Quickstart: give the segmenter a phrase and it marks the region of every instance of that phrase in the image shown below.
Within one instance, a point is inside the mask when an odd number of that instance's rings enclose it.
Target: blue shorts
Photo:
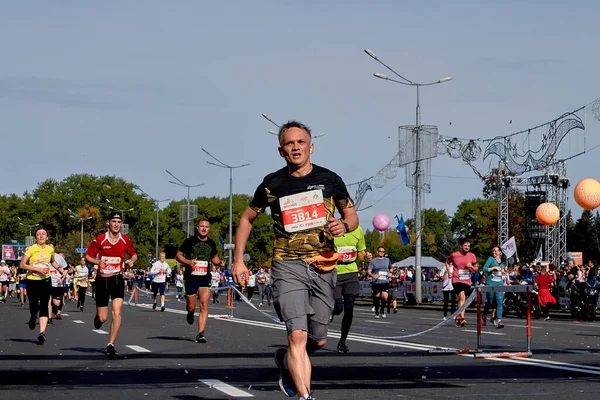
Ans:
[[[17,285],[17,289],[26,289],[26,284],[24,283],[20,283]]]
[[[188,296],[195,296],[200,288],[205,288],[210,289],[211,284],[211,280],[209,275],[209,279],[197,280],[187,280],[184,282],[185,290],[185,295]]]

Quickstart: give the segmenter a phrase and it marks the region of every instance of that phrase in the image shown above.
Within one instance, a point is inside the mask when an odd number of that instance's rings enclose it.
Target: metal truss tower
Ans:
[[[569,180],[566,174],[566,163],[562,161],[557,162],[551,161],[544,175],[525,178],[510,176],[507,167],[501,162],[498,169],[494,171],[498,184],[498,244],[500,245],[506,242],[509,238],[509,198],[511,187],[530,187],[545,193],[545,201],[554,203],[560,209],[560,218],[556,224],[545,227],[544,260],[555,263],[559,263],[566,258],[567,250],[567,209]]]

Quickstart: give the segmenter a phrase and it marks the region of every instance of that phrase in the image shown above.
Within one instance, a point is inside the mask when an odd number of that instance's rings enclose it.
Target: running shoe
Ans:
[[[207,341],[203,333],[204,332],[199,332],[196,337],[195,340],[196,343],[206,343]]]
[[[496,323],[496,329],[500,329],[504,328],[504,326],[501,320],[497,320]]]
[[[379,314],[375,314],[375,319],[379,319],[380,318]]]
[[[166,308],[165,307],[163,304],[161,307],[161,312],[164,312]]]
[[[263,303],[261,301],[259,304],[259,307],[263,307]]]
[[[43,332],[41,332],[38,337],[37,345],[42,345],[44,344],[46,340],[45,333]]]
[[[482,326],[486,326],[487,324],[487,317],[483,317],[481,321]]]
[[[82,313],[84,311],[84,307],[82,306],[80,306],[79,309]]]
[[[276,351],[274,356],[276,364],[278,368],[280,373],[279,380],[279,384],[280,388],[284,394],[288,397],[293,397],[298,396],[293,381],[289,372],[284,364],[284,359],[287,349],[281,348]]]
[[[118,355],[118,354],[114,346],[114,345],[109,343],[106,347],[106,355],[109,356],[114,356]]]
[[[345,342],[340,340],[338,343],[337,348],[337,352],[341,354],[345,354],[349,352],[349,349]]]
[[[33,313],[30,317],[28,324],[28,326],[30,330],[34,330],[36,325],[36,315],[34,314]]]
[[[97,315],[96,315],[94,319],[94,325],[95,329],[99,329],[101,328],[103,323],[102,323]]]
[[[393,311],[394,314],[397,314],[398,311],[397,308],[394,308]]]
[[[194,312],[192,311],[188,311],[187,314],[186,319],[188,324],[192,325],[194,322]]]
[[[456,317],[455,320],[455,326],[459,328],[461,327],[461,319],[460,317]]]
[[[48,323],[46,324],[50,325],[54,325],[52,318],[49,318],[48,321]]]
[[[157,303],[155,302],[154,301],[152,309],[155,310],[156,310],[157,306]]]
[[[545,319],[545,321],[550,320],[550,318],[548,315]]]
[[[56,315],[56,319],[58,320],[62,320],[61,312],[59,311]]]
[[[387,315],[386,313],[382,313],[381,316],[381,318],[386,319]]]
[[[464,318],[462,318],[460,323],[461,327],[463,327],[467,325],[467,320]]]

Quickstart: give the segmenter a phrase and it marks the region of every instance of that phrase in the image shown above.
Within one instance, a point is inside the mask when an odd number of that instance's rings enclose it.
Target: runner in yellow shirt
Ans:
[[[45,228],[39,226],[35,231],[36,243],[29,247],[26,251],[20,263],[20,268],[27,270],[27,291],[29,295],[30,313],[31,314],[28,325],[30,330],[34,330],[38,311],[39,317],[40,332],[38,338],[38,344],[42,345],[46,341],[45,330],[48,322],[49,312],[48,308],[51,292],[51,287],[50,264],[63,273],[62,270],[54,259],[54,249],[51,245],[47,244],[48,234]]]

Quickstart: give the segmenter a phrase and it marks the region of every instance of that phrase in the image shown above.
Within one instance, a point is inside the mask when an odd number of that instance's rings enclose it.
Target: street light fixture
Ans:
[[[106,199],[106,200],[109,204],[109,208],[114,211],[119,211],[121,214],[121,218],[122,216],[123,223],[121,227],[121,233],[124,234],[128,234],[128,229],[127,227],[127,232],[125,232],[126,228],[125,227],[125,212],[129,212],[134,210],[135,208],[122,209],[113,206],[111,201],[107,198]]]
[[[187,207],[186,230],[186,238],[190,236],[192,229],[190,225],[190,188],[195,187],[199,187],[204,185],[203,183],[195,185],[189,185],[184,183],[178,178],[169,171],[165,169],[166,172],[178,182],[169,180],[169,183],[182,187],[187,187]]]
[[[421,232],[422,228],[421,213],[421,183],[420,174],[421,176],[420,163],[421,152],[420,145],[420,129],[421,125],[420,116],[420,102],[419,91],[420,87],[434,85],[450,81],[452,77],[445,77],[435,81],[426,83],[421,83],[410,80],[401,75],[384,63],[369,49],[364,49],[365,53],[375,60],[402,80],[392,79],[381,73],[375,73],[374,76],[380,79],[385,80],[404,85],[416,87],[417,91],[415,139],[416,147],[415,174],[416,181],[415,186],[415,231],[416,235],[415,250],[415,264],[416,269],[415,274],[416,291],[415,292],[416,301],[421,304],[422,298],[422,286],[421,255],[422,245]]]
[[[35,241],[31,242],[32,238],[32,228],[39,226],[39,223],[33,224],[26,224],[22,222],[21,218],[17,216],[18,221],[19,219],[19,224],[22,226],[28,227],[29,229],[29,235],[27,239],[26,240],[26,246],[28,247],[32,245]],[[29,241],[30,243],[27,242]]]
[[[151,199],[156,205],[156,235],[155,256],[157,260],[158,258],[159,244],[159,203],[164,202],[172,200],[170,199],[159,200],[155,199],[144,191],[138,186],[135,187]]]
[[[232,239],[232,188],[233,184],[232,173],[233,169],[243,168],[251,164],[249,163],[235,166],[231,166],[222,162],[202,147],[202,151],[206,153],[210,157],[218,162],[216,163],[207,160],[208,165],[209,164],[217,167],[229,169],[229,187],[230,191],[229,198],[229,242],[228,247],[229,265],[229,269],[231,269],[232,261],[232,246],[233,248]]]
[[[72,218],[79,220],[81,224],[80,248],[83,253],[84,243],[84,232],[83,230],[84,226],[84,222],[93,218],[92,216],[86,217],[81,217],[76,213],[70,209],[68,207],[67,211],[68,210],[70,214],[69,216]]]

